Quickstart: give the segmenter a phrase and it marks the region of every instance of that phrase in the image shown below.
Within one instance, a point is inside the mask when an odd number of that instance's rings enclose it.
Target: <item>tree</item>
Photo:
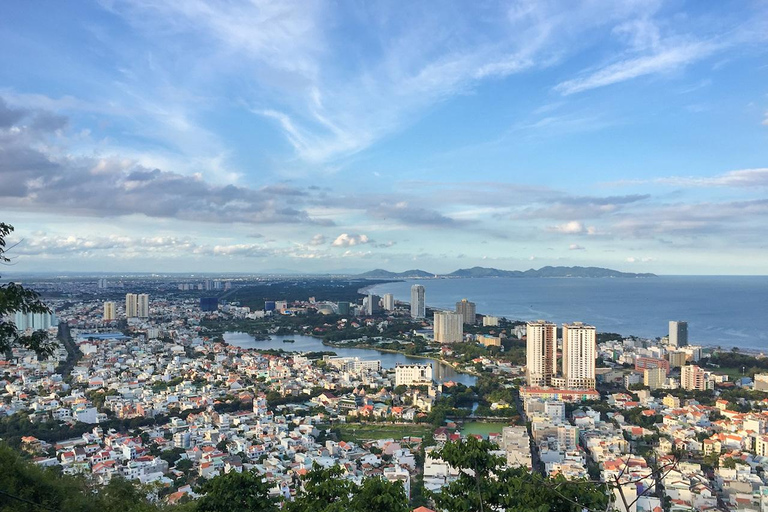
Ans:
[[[392,483],[380,477],[366,478],[360,486],[351,481],[343,478],[343,470],[339,465],[325,469],[315,464],[302,480],[302,487],[299,491],[294,501],[285,503],[284,511],[290,512],[406,512],[410,510],[402,484],[398,482]]]
[[[37,331],[27,335],[19,332],[14,322],[3,319],[8,315],[15,312],[30,313],[50,313],[50,309],[40,300],[37,293],[14,283],[0,285],[0,352],[6,352],[15,346],[19,346],[31,349],[41,356],[51,355],[56,346],[55,342],[48,340],[47,334],[43,331]],[[0,264],[7,264],[11,261],[7,254],[8,249],[6,239],[14,230],[13,226],[0,222]]]
[[[401,483],[397,482],[392,482],[380,477],[372,477],[364,480],[362,484],[356,491],[351,501],[351,510],[357,512],[406,512],[410,511],[404,489]]]
[[[262,476],[252,471],[239,472],[233,471],[224,475],[219,476],[206,483],[203,488],[206,494],[197,501],[196,512],[278,512],[277,499],[269,496],[269,485],[263,480]]]
[[[302,488],[298,493],[295,500],[286,504],[285,512],[302,512],[311,510],[315,512],[347,512],[350,508],[350,496],[353,490],[353,483],[348,480],[341,478],[342,472],[341,467],[337,466],[325,469],[315,464],[312,470],[307,473],[304,479]]]
[[[554,480],[520,467],[506,468],[504,459],[491,453],[497,447],[488,441],[471,437],[464,441],[447,443],[434,454],[460,471],[459,478],[436,493],[430,493],[438,508],[450,512],[505,510],[509,512],[537,511],[542,512],[580,512],[584,509],[591,510],[605,510],[609,499],[605,485],[584,481],[567,481],[561,476]]]

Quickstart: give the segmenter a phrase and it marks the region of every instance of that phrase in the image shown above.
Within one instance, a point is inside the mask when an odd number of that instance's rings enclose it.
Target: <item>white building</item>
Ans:
[[[395,301],[394,296],[392,293],[388,293],[383,295],[383,306],[386,311],[394,311],[395,307]]]
[[[570,389],[594,389],[596,384],[595,379],[596,339],[596,330],[594,326],[585,325],[581,322],[575,322],[570,324],[563,324],[563,375],[566,387]]]
[[[490,316],[483,316],[483,325],[484,327],[493,326],[498,326],[499,324],[499,319],[498,317]]]
[[[688,326],[686,321],[669,321],[669,344],[676,347],[682,347],[688,345]]]
[[[395,386],[405,385],[405,386],[425,384],[431,384],[433,376],[433,372],[432,364],[397,364],[395,368]]]
[[[411,317],[415,319],[422,319],[426,317],[425,292],[425,286],[416,284],[411,287],[411,300],[410,304],[411,310]]]
[[[46,330],[58,324],[55,315],[48,313],[25,313],[17,310],[14,315],[14,323],[19,331],[35,330]]]
[[[529,386],[543,386],[550,385],[552,378],[555,374],[556,327],[554,323],[539,320],[535,322],[529,322],[526,327],[526,378]]]
[[[441,343],[458,343],[463,341],[463,315],[452,312],[436,312],[434,315],[434,340]]]

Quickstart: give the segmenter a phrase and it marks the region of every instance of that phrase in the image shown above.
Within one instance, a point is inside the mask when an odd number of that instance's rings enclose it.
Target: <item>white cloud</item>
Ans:
[[[655,258],[647,257],[627,257],[625,262],[632,263],[644,263],[651,262],[655,261]]]
[[[326,239],[324,235],[320,234],[315,234],[308,244],[311,246],[316,246],[323,245],[326,241]]]
[[[555,226],[552,229],[558,232],[566,234],[573,234],[584,233],[585,229],[582,223],[578,221],[571,221],[566,223]]]
[[[730,171],[722,174],[708,177],[676,176],[657,178],[650,180],[628,180],[608,183],[608,185],[635,185],[652,183],[668,185],[680,187],[732,187],[741,188],[764,187],[768,186],[768,168],[755,168],[751,169],[746,169]]]
[[[335,247],[348,247],[365,244],[369,243],[371,241],[367,235],[363,234],[351,234],[343,233],[334,240],[331,245]]]
[[[581,221],[568,221],[570,222],[549,227],[548,230],[566,234],[577,234],[596,235],[600,233],[595,226],[585,226]]]
[[[582,246],[577,244],[572,244],[569,246],[569,250],[585,250],[585,247]]]
[[[764,120],[762,122],[763,125],[768,126],[768,111],[766,111]]]
[[[642,76],[660,73],[671,72],[710,55],[721,48],[714,43],[694,41],[663,49],[651,55],[628,58],[594,71],[585,72],[582,76],[559,83],[554,89],[564,95],[568,95],[621,82]]]

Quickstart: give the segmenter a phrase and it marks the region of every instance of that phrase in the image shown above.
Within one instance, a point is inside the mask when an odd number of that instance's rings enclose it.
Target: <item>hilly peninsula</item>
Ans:
[[[471,268],[459,269],[447,274],[440,274],[417,269],[409,270],[402,272],[393,272],[381,269],[377,269],[361,274],[357,277],[383,279],[424,278],[440,277],[445,278],[486,278],[490,277],[507,278],[634,278],[644,278],[657,277],[651,273],[632,273],[597,267],[565,266],[546,266],[539,269],[529,269],[524,271],[516,270],[506,270],[494,268],[476,266]]]

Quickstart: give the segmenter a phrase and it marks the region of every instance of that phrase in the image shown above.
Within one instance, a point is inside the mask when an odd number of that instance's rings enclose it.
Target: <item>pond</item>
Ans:
[[[451,367],[434,359],[413,357],[398,353],[382,352],[374,349],[358,348],[340,348],[322,345],[322,340],[314,337],[299,335],[272,335],[270,340],[257,341],[250,334],[239,332],[225,332],[222,337],[229,344],[243,348],[283,350],[289,352],[308,352],[331,351],[342,357],[357,357],[361,360],[380,360],[383,368],[394,368],[397,363],[418,364],[433,363],[433,377],[436,382],[454,381],[468,386],[476,384],[476,377],[468,374],[457,372]],[[283,340],[293,340],[293,342],[287,342]]]

